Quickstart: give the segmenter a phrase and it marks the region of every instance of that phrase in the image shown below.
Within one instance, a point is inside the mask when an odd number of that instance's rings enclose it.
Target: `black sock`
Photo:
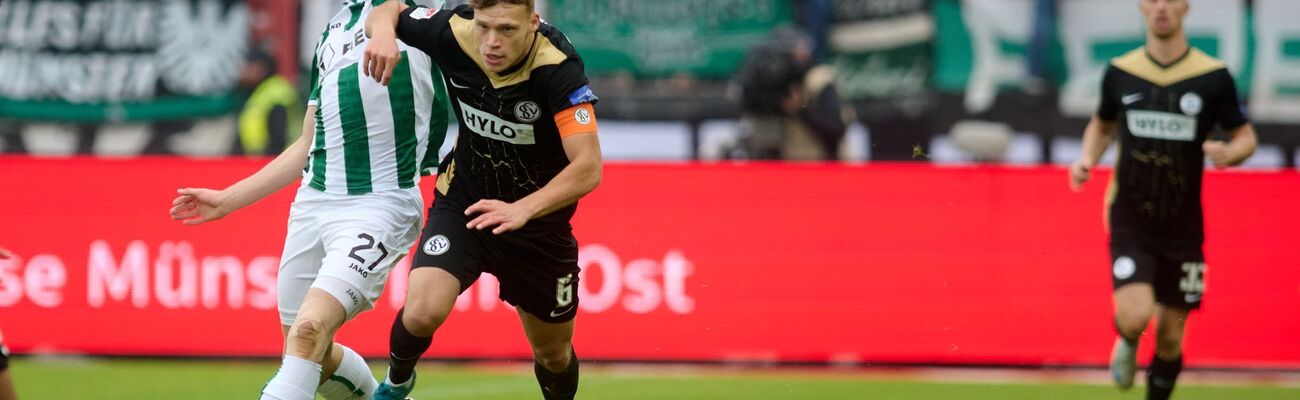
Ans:
[[[7,347],[2,343],[0,343],[0,373],[3,373],[9,369],[9,351]]]
[[[404,308],[398,314],[392,326],[390,337],[390,348],[389,379],[394,383],[401,384],[409,380],[420,357],[431,345],[431,337],[418,337],[409,332],[403,322]]]
[[[1172,361],[1164,360],[1157,355],[1152,358],[1147,377],[1147,400],[1165,400],[1169,399],[1174,387],[1177,377],[1181,371],[1182,367],[1182,356],[1180,355]]]
[[[544,399],[549,400],[573,400],[578,389],[579,375],[579,362],[575,352],[571,352],[571,359],[569,364],[564,371],[557,373],[552,372],[548,370],[539,363],[535,362],[535,374],[543,393]]]

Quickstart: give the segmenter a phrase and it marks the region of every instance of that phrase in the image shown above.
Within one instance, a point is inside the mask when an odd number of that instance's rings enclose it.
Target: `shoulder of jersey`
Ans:
[[[1140,47],[1111,60],[1110,66],[1158,85],[1164,86],[1217,71],[1226,69],[1226,64],[1196,48],[1191,48],[1183,60],[1178,61],[1175,65],[1165,68],[1161,67],[1151,60],[1146,53],[1145,47]]]
[[[572,45],[567,36],[556,27],[544,21],[540,25],[538,29],[539,34],[549,40],[554,47],[564,53],[567,57],[580,59],[576,50]]]
[[[461,4],[449,10],[449,15],[455,15],[467,19],[472,20],[474,14],[473,10],[470,5],[466,4]]]

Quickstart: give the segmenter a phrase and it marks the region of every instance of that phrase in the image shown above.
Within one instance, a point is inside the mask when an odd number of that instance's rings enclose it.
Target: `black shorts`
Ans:
[[[496,235],[490,229],[476,230],[465,227],[470,219],[454,207],[442,206],[436,200],[434,206],[429,209],[426,223],[421,234],[420,249],[413,260],[412,268],[433,267],[442,269],[450,273],[460,281],[462,293],[467,290],[483,272],[493,274],[500,282],[500,299],[544,321],[554,323],[566,322],[574,318],[579,300],[577,292],[578,272],[578,247],[571,230],[533,229],[526,225],[523,229]]]
[[[1131,283],[1146,283],[1151,285],[1154,290],[1156,301],[1162,305],[1173,308],[1191,310],[1200,308],[1204,289],[1204,282],[1206,267],[1201,243],[1197,240],[1164,240],[1136,237],[1117,237],[1112,234],[1110,242],[1113,288],[1117,289]]]

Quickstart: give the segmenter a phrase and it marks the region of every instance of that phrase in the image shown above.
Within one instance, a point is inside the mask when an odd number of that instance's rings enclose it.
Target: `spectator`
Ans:
[[[738,87],[742,112],[739,143],[730,156],[734,158],[763,159],[824,160],[832,158],[845,129],[841,115],[839,98],[832,85],[834,73],[827,67],[813,67],[812,41],[805,33],[789,28],[782,28],[773,32],[769,39],[751,49],[737,74],[736,83]]]
[[[278,74],[275,60],[268,52],[255,48],[248,56],[245,64],[240,73],[238,91],[246,98],[239,117],[239,142],[245,155],[273,155],[278,154],[297,137],[300,131],[300,120],[288,116],[302,114],[297,88],[287,79]]]
[[[928,146],[933,134],[930,122],[934,101],[930,86],[934,63],[933,48],[935,29],[931,1],[898,2],[892,7],[862,7],[862,0],[834,0],[834,19],[829,40],[837,73],[836,84],[847,102],[852,104],[858,118],[868,128],[871,160],[904,161],[910,160],[923,161],[928,159]],[[874,32],[883,34],[865,35],[861,32]]]

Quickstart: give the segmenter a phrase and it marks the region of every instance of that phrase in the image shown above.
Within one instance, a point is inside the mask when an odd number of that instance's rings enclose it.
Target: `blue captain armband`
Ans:
[[[571,105],[576,105],[584,103],[589,103],[597,101],[598,97],[594,93],[589,87],[590,86],[584,84],[584,85],[570,93],[568,97]]]

